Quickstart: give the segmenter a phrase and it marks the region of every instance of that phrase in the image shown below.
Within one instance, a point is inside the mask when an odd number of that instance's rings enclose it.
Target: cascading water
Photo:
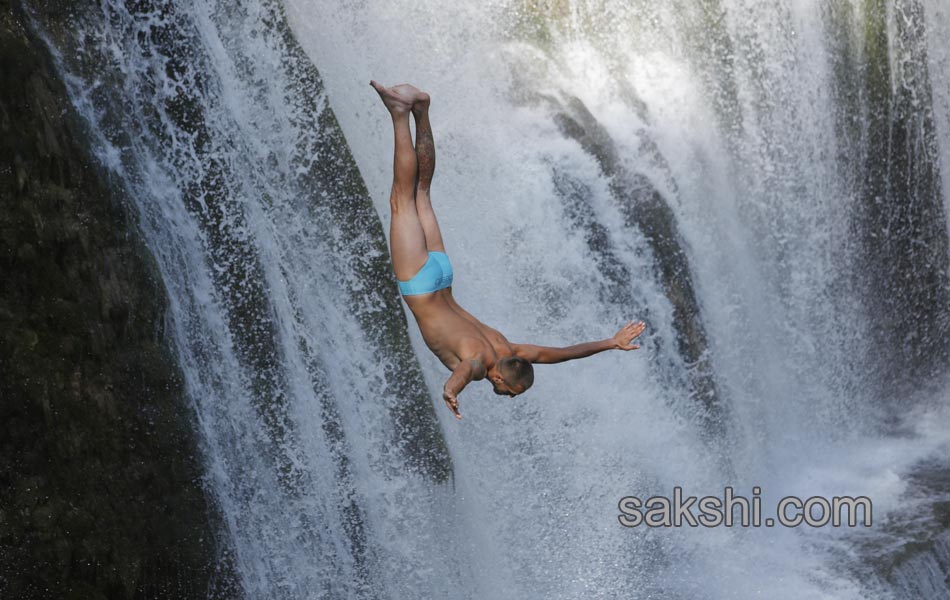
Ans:
[[[948,194],[950,161],[950,13],[936,0],[757,3],[737,0],[464,3],[298,0],[249,2],[104,0],[95,8],[78,9],[70,31],[52,31],[56,53],[103,162],[135,199],[144,235],[159,262],[171,300],[171,327],[204,438],[209,484],[226,518],[237,572],[248,597],[261,598],[772,598],[946,598],[948,466]],[[436,394],[447,374],[410,326],[411,355],[382,239],[391,164],[389,120],[367,82],[413,82],[430,92],[438,159],[432,197],[456,271],[455,295],[472,313],[516,340],[555,345],[610,335],[625,319],[646,318],[651,328],[643,350],[537,369],[537,384],[524,398],[500,400],[476,384],[462,394],[463,421],[453,421]],[[762,487],[764,507],[787,495],[867,495],[875,502],[872,529],[623,529],[616,519],[621,496],[669,495],[676,485],[695,496]],[[51,27],[39,8],[32,13],[40,30]]]
[[[83,13],[56,37],[75,41],[59,53],[80,111],[89,119],[97,151],[136,201],[144,234],[161,267],[169,293],[176,342],[206,444],[209,479],[229,524],[237,570],[249,595],[267,597],[380,595],[383,580],[395,590],[445,586],[416,565],[436,561],[452,543],[451,529],[439,523],[452,517],[445,484],[452,468],[415,361],[409,353],[396,299],[389,288],[382,233],[322,92],[320,82],[284,27],[276,4],[245,7],[190,3],[130,6],[117,1]],[[414,544],[401,543],[403,527],[414,532]],[[373,349],[349,357],[348,347]]]

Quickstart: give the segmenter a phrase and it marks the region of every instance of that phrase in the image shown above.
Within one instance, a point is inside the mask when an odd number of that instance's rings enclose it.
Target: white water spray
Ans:
[[[909,474],[924,460],[948,464],[946,388],[910,399],[898,438],[868,386],[866,319],[846,281],[857,244],[850,217],[859,198],[842,164],[833,55],[838,41],[820,4],[586,2],[465,4],[286,0],[289,21],[301,45],[321,72],[323,88],[300,76],[299,58],[283,36],[279,6],[181,0],[135,13],[116,0],[84,19],[76,35],[80,58],[61,58],[77,105],[95,133],[93,144],[133,198],[168,287],[176,343],[205,442],[210,485],[227,519],[242,585],[253,598],[422,597],[455,598],[849,598],[940,593],[939,552],[889,578],[846,557],[881,540],[878,530],[624,529],[618,525],[616,503],[624,495],[668,495],[677,484],[694,496],[761,487],[766,508],[785,495],[868,495],[875,501],[875,515],[927,510],[938,494],[932,487],[914,497]],[[431,393],[455,468],[451,482],[433,484],[398,451],[389,411],[406,398],[386,391],[394,378],[390,357],[364,325],[367,308],[353,308],[355,255],[373,244],[357,239],[329,207],[355,201],[333,165],[347,149],[325,144],[323,110],[333,108],[381,219],[387,221],[392,146],[388,120],[368,79],[412,82],[430,92],[438,161],[432,197],[456,271],[455,295],[471,312],[515,341],[555,345],[608,336],[637,309],[649,311],[651,337],[639,353],[611,353],[575,363],[538,367],[536,385],[524,398],[500,400],[475,384],[462,395],[463,421],[456,423]],[[708,340],[707,354],[726,414],[725,438],[710,445],[690,391],[690,363],[654,359],[677,335],[673,303],[656,277],[657,261],[646,233],[629,225],[599,161],[555,124],[555,107],[576,96],[609,135],[625,169],[642,175],[662,195],[675,217]],[[577,185],[606,244],[630,273],[623,291],[637,306],[621,305],[600,293],[608,281],[556,182],[558,175]],[[946,61],[950,17],[932,2],[925,10],[931,72]],[[942,165],[948,167],[947,81],[935,73],[932,100]],[[429,390],[439,390],[447,374],[409,327]],[[886,541],[896,548],[919,531],[896,531]],[[863,15],[855,2],[853,28],[860,31]]]

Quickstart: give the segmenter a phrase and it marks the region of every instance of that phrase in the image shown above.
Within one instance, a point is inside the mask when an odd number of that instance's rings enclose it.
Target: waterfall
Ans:
[[[451,505],[446,499],[451,464],[418,366],[406,342],[406,323],[391,283],[381,226],[326,102],[318,76],[283,25],[281,8],[274,3],[243,7],[194,3],[123,4],[107,2],[51,29],[50,38],[69,40],[58,52],[79,110],[89,121],[96,151],[136,202],[142,230],[162,270],[170,298],[174,338],[205,443],[209,484],[228,522],[237,570],[250,596],[278,597],[379,595],[382,580],[396,590],[442,586],[415,567],[436,560],[451,543]],[[400,544],[402,527],[415,532],[414,544]],[[373,348],[356,356],[348,348]]]
[[[950,15],[939,0],[869,0],[759,3],[745,0],[507,0],[491,3],[313,0],[103,0],[66,16],[30,11],[54,51],[102,164],[133,197],[143,236],[159,264],[170,299],[169,327],[202,436],[208,486],[225,517],[236,570],[248,598],[834,598],[947,596],[946,473],[950,465],[950,300],[948,247],[950,183]],[[536,369],[536,384],[524,397],[499,399],[476,382],[460,396],[463,421],[452,419],[437,393],[448,374],[404,316],[390,271],[385,237],[392,152],[389,119],[367,81],[409,82],[429,91],[438,162],[431,196],[457,276],[452,290],[461,305],[515,342],[560,345],[606,337],[633,317],[650,323],[642,349]],[[721,495],[728,484],[746,496],[758,485],[766,508],[785,496],[868,496],[874,501],[874,528],[621,528],[616,503],[626,495]]]

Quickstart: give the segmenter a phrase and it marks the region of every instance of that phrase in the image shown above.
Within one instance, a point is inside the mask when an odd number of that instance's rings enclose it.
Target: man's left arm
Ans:
[[[558,363],[590,356],[608,350],[617,349],[626,351],[639,349],[640,345],[631,343],[645,330],[645,323],[631,321],[622,327],[615,335],[608,339],[584,343],[561,348],[540,346],[528,344],[512,344],[516,356],[523,358],[533,363],[548,364]]]
[[[445,383],[443,389],[443,399],[456,418],[461,419],[462,417],[459,411],[458,395],[472,380],[480,380],[484,378],[486,374],[486,370],[481,355],[477,355],[465,360],[461,360],[453,370],[452,374]]]

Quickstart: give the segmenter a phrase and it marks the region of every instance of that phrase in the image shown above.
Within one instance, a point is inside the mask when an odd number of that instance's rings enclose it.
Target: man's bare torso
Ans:
[[[511,356],[513,352],[510,342],[498,331],[482,323],[456,303],[452,295],[450,287],[432,293],[419,296],[403,296],[416,319],[424,340],[429,348],[449,370],[454,370],[461,360],[470,358],[476,355],[480,356],[485,368],[490,369],[500,357]]]

